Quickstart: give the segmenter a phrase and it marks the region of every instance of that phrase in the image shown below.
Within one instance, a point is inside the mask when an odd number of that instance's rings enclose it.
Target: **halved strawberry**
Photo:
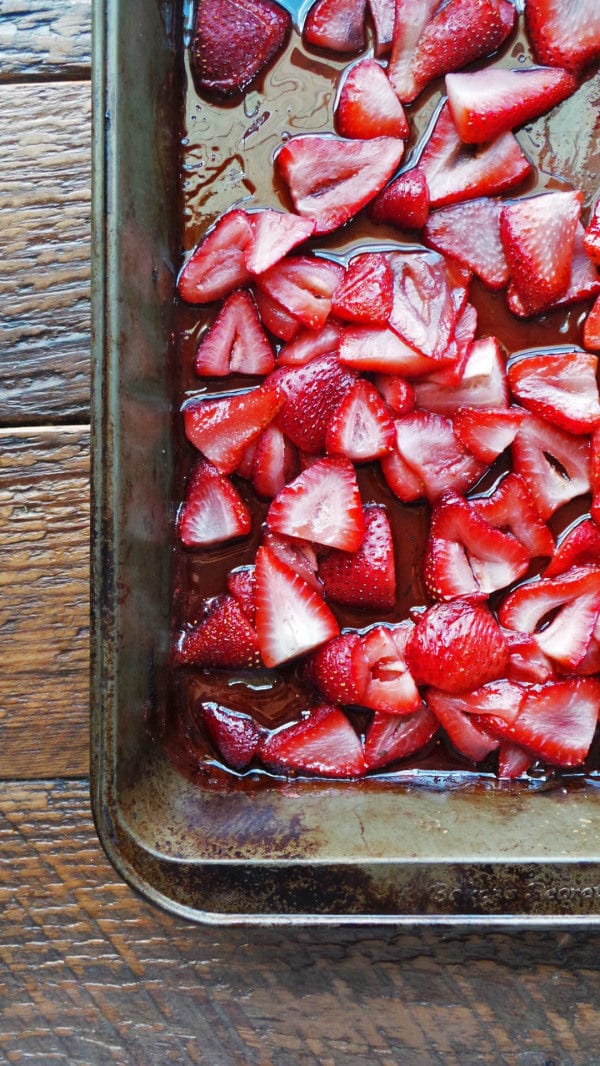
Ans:
[[[344,267],[326,258],[302,256],[288,256],[256,278],[258,287],[304,325],[316,330],[323,326],[331,310],[331,299],[344,274]]]
[[[253,483],[255,491],[259,496],[274,497],[283,487],[298,471],[298,459],[295,447],[276,425],[271,425],[266,428],[258,439],[253,464]]]
[[[246,249],[245,258],[247,269],[254,275],[261,274],[279,261],[292,250],[311,236],[315,229],[314,220],[301,218],[291,213],[267,209],[262,209],[248,215],[253,233],[252,241]]]
[[[312,588],[321,594],[323,590],[322,585],[317,573],[318,562],[315,550],[310,542],[295,538],[285,536],[266,529],[263,539],[263,544],[270,552],[299,576]]]
[[[357,378],[353,370],[341,365],[335,354],[325,354],[304,365],[278,368],[267,379],[267,384],[285,395],[285,401],[277,417],[277,424],[294,444],[303,451],[315,454],[324,449],[327,427],[334,412]]]
[[[234,373],[253,375],[265,375],[273,369],[275,362],[273,351],[261,325],[256,306],[250,294],[244,290],[238,290],[230,295],[225,301],[210,328],[203,335],[195,355],[194,368],[197,375],[222,377]]]
[[[586,759],[596,729],[600,707],[600,681],[590,678],[573,678],[568,680],[554,682],[527,690],[519,715],[513,724],[506,726],[498,720],[493,722],[494,732],[504,740],[517,745],[553,765],[564,767],[576,767]]]
[[[452,256],[472,270],[491,289],[500,289],[508,283],[509,271],[500,236],[500,219],[503,203],[497,199],[483,197],[439,209],[430,214],[424,232],[426,242],[441,253]]]
[[[178,532],[181,540],[187,547],[202,548],[221,543],[245,535],[250,532],[252,521],[250,511],[241,497],[228,478],[221,475],[210,463],[201,461],[195,467],[187,487],[185,501],[178,515]]]
[[[342,137],[368,139],[381,136],[407,138],[410,130],[403,108],[381,66],[375,59],[367,58],[361,60],[349,69],[342,82],[337,102],[335,117],[338,132]]]
[[[256,589],[255,597],[256,609],[256,632],[261,655],[266,666],[273,667],[308,652],[332,639],[339,633],[339,627],[333,615],[318,593],[267,548],[262,545],[258,550],[255,563]]]
[[[514,471],[526,479],[541,517],[546,520],[562,505],[590,490],[590,441],[585,437],[576,437],[540,419],[528,412],[511,447]]]
[[[582,204],[582,193],[578,191],[561,191],[548,193],[510,202],[503,209],[500,222],[500,233],[513,284],[529,314],[535,314],[553,305],[568,290],[571,274],[575,235]]]
[[[433,597],[439,600],[452,600],[460,597],[483,598],[493,592],[508,586],[523,576],[528,567],[529,557],[523,546],[513,536],[495,528],[483,519],[467,501],[453,494],[448,494],[434,509],[431,520],[430,533],[424,560],[424,576],[427,587]]]
[[[494,486],[492,494],[471,499],[470,503],[476,513],[486,520],[493,527],[512,534],[525,548],[530,557],[551,556],[554,550],[554,541],[550,530],[540,516],[527,482],[524,478],[515,473],[510,473]]]
[[[421,485],[428,500],[433,501],[451,490],[460,494],[473,485],[483,472],[484,467],[459,441],[449,420],[440,415],[417,408],[395,421],[396,437],[395,452],[411,469]],[[382,462],[383,471],[390,461],[386,456]]]
[[[267,517],[268,528],[279,533],[350,552],[356,551],[361,545],[364,535],[364,521],[361,501],[353,465],[345,458],[325,458],[318,460],[302,472],[279,492],[271,504]]]
[[[432,686],[448,693],[468,692],[501,677],[508,659],[508,644],[500,628],[490,612],[484,606],[461,600],[448,603],[437,603],[419,617],[406,647],[406,663],[417,684]]]
[[[368,141],[346,140],[326,135],[310,134],[293,137],[284,144],[276,158],[276,168],[288,188],[296,213],[316,220],[316,234],[327,233],[346,223],[352,217],[381,190],[397,168],[404,152],[404,142],[398,138],[378,137]]]
[[[389,320],[390,325],[406,343],[424,355],[437,361],[444,359],[459,315],[467,300],[470,271],[463,271],[459,266],[453,267],[442,257],[433,252],[422,254],[396,252],[389,255],[389,261],[393,274],[393,305]]]
[[[600,199],[595,205],[589,222],[584,231],[584,247],[587,255],[596,265],[600,265]]]
[[[393,301],[393,275],[387,257],[379,252],[357,254],[349,262],[346,272],[333,293],[331,310],[333,315],[345,321],[369,324],[373,326],[386,324],[392,311]]]
[[[323,695],[329,702],[347,705],[361,705],[369,679],[369,665],[364,651],[362,637],[357,632],[345,632],[316,650],[309,658],[306,668],[306,677]]]
[[[432,80],[450,71],[458,70],[477,59],[493,54],[511,33],[516,21],[516,12],[514,6],[506,0],[450,0],[441,4],[426,26],[416,45],[412,68],[417,86],[421,89]]]
[[[525,13],[527,26],[537,60],[555,66],[562,66],[577,73],[600,56],[600,12],[595,0],[574,0],[565,6],[563,0],[526,0]]]
[[[339,351],[339,360],[343,365],[359,371],[373,371],[385,374],[398,374],[411,377],[426,373],[436,367],[435,361],[417,351],[407,343],[392,329],[380,328],[373,329],[366,326],[342,329]]]
[[[387,71],[388,77],[395,92],[400,100],[405,103],[414,100],[420,89],[413,72],[414,53],[419,40],[428,22],[438,5],[439,0],[397,0],[396,4],[391,53]]]
[[[362,777],[366,770],[362,744],[353,727],[340,709],[335,706],[322,704],[311,709],[302,720],[268,735],[261,743],[258,754],[266,766],[271,769],[313,774],[325,777],[340,778],[351,778]]]
[[[209,701],[198,704],[196,710],[215,749],[229,767],[240,772],[247,768],[256,754],[263,732],[254,720],[248,715],[234,711],[216,702]]]
[[[429,193],[424,172],[417,166],[413,166],[403,172],[386,186],[368,205],[367,214],[376,224],[389,224],[401,229],[421,229],[427,221],[429,213]]]
[[[530,173],[531,165],[521,150],[518,142],[512,133],[503,134],[491,142],[476,149],[464,146],[457,134],[447,102],[441,108],[433,130],[420,156],[419,165],[426,177],[432,208],[490,195],[513,188],[524,180]]]
[[[596,524],[588,518],[584,518],[568,528],[559,541],[553,556],[544,573],[544,577],[554,577],[564,573],[572,567],[577,566],[594,565],[600,567],[600,530]]]
[[[277,366],[299,366],[304,365],[321,355],[337,354],[341,335],[341,328],[336,322],[328,321],[320,329],[314,330],[303,328],[294,339],[283,345],[278,353]]]
[[[514,780],[526,774],[530,767],[533,760],[531,753],[522,748],[517,745],[506,742],[500,744],[498,751],[498,778],[502,780]]]
[[[377,374],[374,380],[375,386],[383,398],[388,407],[396,414],[406,414],[415,407],[415,394],[414,387],[407,381],[398,375],[390,374]]]
[[[464,713],[455,697],[446,692],[431,688],[425,692],[426,705],[432,710],[455,749],[472,762],[476,763],[480,762],[499,746],[499,740],[488,732],[485,725],[479,726],[474,717]]]
[[[406,662],[406,648],[414,629],[414,625],[409,619],[395,625],[376,625],[366,632],[362,639],[363,650],[369,666],[369,680],[361,701],[364,706],[377,712],[398,715],[412,714],[420,708],[422,702],[417,686]]]
[[[358,53],[364,47],[365,33],[365,18],[366,0],[316,0],[306,16],[303,31],[303,39],[307,45],[339,53]]]
[[[461,407],[454,416],[453,423],[455,433],[464,445],[482,462],[491,463],[510,446],[515,437],[524,416],[522,411],[516,407],[475,409],[471,407]]]
[[[354,552],[335,550],[322,560],[319,567],[319,573],[326,595],[338,603],[364,609],[379,609],[385,611],[393,608],[396,598],[396,582],[393,539],[390,523],[385,509],[378,505],[364,506],[364,537],[358,550]]]
[[[459,408],[466,407],[486,410],[492,408],[505,408],[508,402],[508,392],[504,359],[497,338],[487,337],[473,342],[468,351],[468,355],[461,378],[450,388],[442,372],[430,375],[415,382],[416,403],[427,410],[442,414],[454,414]]]
[[[253,237],[253,230],[247,213],[238,208],[224,214],[205,235],[182,267],[177,280],[177,289],[180,297],[188,303],[197,304],[208,303],[225,297],[238,287],[247,284],[250,278],[245,259],[245,252]]]
[[[439,728],[439,721],[427,706],[423,705],[411,715],[398,716],[386,713],[376,712],[365,738],[365,756],[367,771],[383,767],[407,758],[423,749],[435,736]]]
[[[257,634],[238,602],[231,595],[222,595],[214,600],[210,605],[208,614],[200,623],[184,631],[179,638],[176,651],[177,663],[208,667],[238,669],[250,669],[261,665],[261,657]]]
[[[255,567],[251,566],[242,566],[230,571],[227,577],[227,590],[240,605],[244,613],[254,627],[256,610],[255,603]]]
[[[561,349],[552,351],[545,350],[522,353],[511,359],[507,369],[509,383],[513,394],[522,405],[547,421],[571,433],[580,434],[589,433],[600,424],[600,401],[596,377],[598,366],[597,357],[580,349],[570,351]]]
[[[595,351],[600,351],[600,297],[598,297],[590,311],[587,315],[584,323],[583,340],[585,348]]]
[[[210,460],[220,473],[229,473],[235,470],[243,455],[246,446],[257,438],[284,405],[285,393],[273,385],[264,384],[255,389],[217,399],[192,398],[183,406],[184,426],[187,439]]]
[[[195,84],[199,92],[218,97],[239,96],[282,50],[289,36],[292,24],[289,13],[279,5],[268,0],[198,0],[191,49],[191,64]]]
[[[363,462],[377,458],[392,451],[395,443],[394,423],[378,390],[368,381],[361,379],[353,384],[336,409],[327,428],[326,439],[326,449],[328,454],[345,456],[353,462]]]
[[[508,70],[495,67],[487,67],[475,72],[448,74],[446,78],[446,88],[450,110],[459,136],[464,143],[484,143],[492,140],[501,133],[512,130],[549,110],[574,92],[577,87],[577,80],[565,70],[549,67],[541,67]]]

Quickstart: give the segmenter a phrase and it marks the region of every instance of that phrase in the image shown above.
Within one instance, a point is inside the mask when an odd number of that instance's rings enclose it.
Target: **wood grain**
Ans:
[[[29,777],[87,773],[88,728],[89,502],[89,434],[86,428],[1,431],[0,440],[0,632],[0,776]]]
[[[88,421],[89,415],[89,378],[90,312],[89,308],[90,244],[90,86],[86,83],[66,85],[0,85],[0,424]]]
[[[4,80],[34,76],[50,78],[58,75],[65,80],[89,76],[91,39],[91,6],[89,0],[69,0],[65,3],[49,0],[0,0],[0,79]]]

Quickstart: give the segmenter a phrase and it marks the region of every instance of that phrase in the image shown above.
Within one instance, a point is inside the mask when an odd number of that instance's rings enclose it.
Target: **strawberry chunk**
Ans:
[[[562,0],[526,0],[525,7],[526,22],[536,57],[539,62],[565,67],[577,74],[586,66],[600,57],[600,12],[595,0],[574,0],[566,6]]]
[[[369,679],[369,666],[360,635],[355,632],[345,632],[327,643],[313,653],[307,663],[306,676],[328,701],[347,705],[358,705],[362,703]]]
[[[373,770],[405,759],[417,753],[432,741],[439,729],[438,718],[423,704],[417,711],[409,715],[398,716],[385,713],[376,713],[366,735],[365,742],[365,757],[367,770]]]
[[[395,421],[396,437],[395,454],[410,467],[428,500],[434,501],[449,491],[460,493],[471,487],[483,472],[484,468],[480,462],[464,448],[457,437],[449,420],[439,415],[416,408],[411,412]],[[391,460],[386,456],[382,461],[382,469],[387,480],[387,471]]]
[[[543,519],[548,519],[558,508],[590,490],[590,441],[585,437],[576,437],[528,413],[521,425],[511,448],[514,471],[522,476],[527,482],[537,508]]]
[[[248,715],[236,712],[215,702],[202,702],[197,709],[200,718],[215,749],[229,767],[239,772],[244,771],[249,766],[257,752],[263,733],[254,720]]]
[[[189,441],[210,460],[220,473],[229,473],[235,470],[247,446],[258,437],[283,406],[285,399],[285,392],[271,385],[263,385],[250,391],[212,400],[200,398],[192,398],[183,407],[185,433]]]
[[[383,136],[403,138],[409,137],[410,129],[403,108],[391,85],[383,69],[376,60],[367,57],[349,69],[343,81],[339,95],[336,113],[337,130],[342,137],[368,139]]]
[[[245,252],[246,267],[252,275],[259,275],[277,263],[292,250],[311,236],[315,228],[313,220],[301,218],[290,213],[267,209],[263,209],[248,215],[253,233],[252,240]]]
[[[509,270],[500,236],[500,218],[502,210],[502,201],[487,197],[483,197],[443,208],[432,213],[428,218],[424,234],[427,243],[440,252],[453,257],[473,271],[492,290],[503,288],[509,280]]]
[[[228,212],[219,219],[213,228],[208,231],[181,269],[177,281],[177,289],[181,298],[190,304],[204,304],[223,298],[250,280],[250,275],[246,266],[245,252],[253,237],[253,232],[249,217],[244,211],[236,209]]]
[[[408,345],[431,359],[442,360],[446,354],[459,315],[466,303],[470,273],[458,267],[452,269],[444,259],[435,253],[419,254],[398,252],[390,254],[389,261],[393,274],[393,305],[389,320],[390,325]]]
[[[587,256],[584,245],[584,232],[582,224],[578,223],[576,228],[571,265],[570,279],[567,291],[544,310],[551,311],[563,308],[595,296],[600,292],[600,279],[597,269]],[[521,318],[530,317],[531,313],[527,304],[511,280],[507,292],[507,303],[512,313]]]
[[[289,439],[303,451],[316,454],[324,449],[328,425],[336,409],[356,380],[354,371],[341,365],[335,353],[316,358],[305,365],[277,368],[266,381],[284,394],[286,400],[278,414],[277,423]]]
[[[584,247],[588,256],[596,265],[600,265],[600,201],[597,201],[589,222],[584,231]]]
[[[363,326],[342,330],[339,351],[339,359],[342,364],[360,371],[373,371],[385,374],[398,374],[410,377],[426,373],[436,366],[434,361],[416,350],[407,343],[392,329],[379,328],[373,329]]]
[[[321,355],[338,354],[341,334],[341,328],[338,324],[328,320],[320,329],[314,330],[303,328],[294,339],[283,345],[278,353],[277,360],[278,366],[300,366],[305,365]]]
[[[303,541],[298,538],[292,538],[275,533],[267,529],[264,535],[263,544],[276,557],[302,578],[309,586],[321,594],[323,590],[322,585],[317,573],[318,562],[314,547],[307,541]]]
[[[336,706],[322,704],[311,709],[301,721],[270,734],[262,741],[258,754],[266,766],[272,769],[314,774],[319,776],[337,778],[351,778],[362,777],[366,769],[362,744],[354,729],[342,711]]]
[[[207,547],[246,535],[250,532],[252,520],[249,509],[229,479],[221,475],[209,462],[199,462],[194,469],[187,488],[186,498],[178,516],[178,532],[182,543],[189,547]]]
[[[406,648],[406,662],[417,684],[429,685],[448,693],[458,693],[472,690],[501,677],[508,659],[508,644],[498,624],[488,610],[481,605],[455,599],[454,602],[436,604],[419,617]]]
[[[514,780],[521,777],[526,774],[530,767],[533,760],[532,755],[524,749],[515,744],[505,743],[501,743],[498,750],[498,778],[501,780]]]
[[[417,44],[428,22],[438,5],[438,0],[396,0],[391,53],[387,74],[393,88],[399,99],[404,103],[414,100],[421,88],[415,78],[413,69],[414,55]]]
[[[591,433],[600,424],[600,401],[597,382],[597,357],[581,350],[566,351],[561,349],[553,352],[529,352],[512,359],[508,367],[508,379],[513,394],[524,407],[562,429],[575,434]]]
[[[377,374],[374,381],[375,385],[388,407],[396,414],[406,414],[415,407],[415,394],[414,387],[401,376],[389,374]]]
[[[281,304],[260,287],[256,286],[255,291],[255,297],[260,317],[265,328],[282,341],[289,342],[300,332],[301,324],[299,318],[292,314]]]
[[[502,133],[512,130],[551,109],[574,92],[577,87],[577,80],[565,70],[546,67],[511,70],[488,67],[475,72],[448,74],[446,78],[446,88],[450,110],[459,136],[464,143],[482,143],[489,142]]]
[[[234,373],[253,375],[265,375],[273,369],[275,362],[272,348],[262,328],[255,303],[248,292],[239,289],[227,298],[208,331],[203,335],[195,355],[194,370],[200,376],[222,377]]]
[[[390,183],[372,200],[367,209],[368,217],[378,224],[389,224],[401,229],[420,229],[426,224],[429,213],[429,193],[425,174],[417,165],[406,170]]]
[[[507,679],[519,683],[527,683],[538,684],[557,679],[555,664],[542,652],[534,637],[530,634],[515,632],[505,628],[504,632],[509,646],[509,659],[506,670]]]
[[[453,418],[454,431],[459,439],[481,462],[491,463],[510,446],[514,439],[524,416],[522,411],[515,407],[478,409],[462,406]]]
[[[417,43],[412,68],[417,86],[421,89],[432,80],[450,71],[458,70],[477,59],[494,53],[511,33],[516,21],[516,12],[514,6],[506,0],[450,0],[440,6],[425,28]]]
[[[395,14],[395,0],[368,0],[368,6],[372,17],[375,39],[375,55],[380,55],[389,52],[393,37]]]
[[[587,518],[581,520],[567,530],[557,545],[555,552],[544,573],[544,577],[554,577],[564,573],[572,567],[590,565],[600,566],[600,530],[594,522]]]
[[[345,456],[353,462],[363,462],[377,458],[392,451],[395,443],[395,433],[394,424],[381,396],[376,387],[362,378],[355,382],[349,390],[334,413],[327,429],[326,438],[326,449],[328,454]]]
[[[290,14],[271,0],[199,0],[196,10],[196,17],[191,49],[191,64],[195,84],[199,93],[219,97],[240,96],[275,58],[285,46],[291,30]]]
[[[179,639],[176,651],[177,663],[208,667],[238,669],[250,669],[262,665],[258,638],[256,632],[238,602],[231,595],[222,595],[212,602],[208,614],[200,623],[185,631]]]
[[[415,383],[416,404],[434,413],[451,415],[456,413],[462,407],[487,410],[491,408],[506,408],[508,401],[508,391],[504,359],[496,339],[491,337],[478,339],[470,346],[462,375],[459,380],[453,383],[454,387],[448,389],[448,382],[442,371],[423,378]]]
[[[586,317],[584,324],[583,341],[586,348],[595,351],[600,351],[600,296],[595,301],[592,308]]]
[[[414,624],[408,620],[392,626],[378,625],[371,628],[363,637],[363,650],[367,660],[369,669],[369,678],[362,702],[364,706],[379,713],[388,713],[392,715],[411,715],[421,707],[422,701],[414,679],[408,667],[406,657],[406,647],[412,635]]]
[[[309,11],[304,24],[303,33],[304,41],[310,46],[342,54],[348,53],[353,54],[362,50],[364,46],[366,0],[317,0]]]
[[[230,571],[227,577],[227,590],[239,604],[250,623],[254,626],[256,610],[255,605],[255,567],[251,566],[243,566]]]
[[[547,556],[552,556],[554,549],[554,542],[551,532],[540,516],[526,480],[515,473],[510,473],[494,487],[494,491],[490,495],[475,498],[470,501],[474,511],[493,527],[512,534],[523,546],[531,558]]]
[[[501,679],[491,681],[476,689],[458,694],[454,694],[449,702],[463,714],[475,715],[482,719],[486,716],[492,716],[500,719],[508,724],[512,723],[517,717],[521,708],[525,692],[524,686],[502,677]]]
[[[276,264],[260,276],[256,281],[259,288],[280,305],[292,316],[311,329],[321,329],[330,313],[332,297],[344,274],[344,270],[342,266],[324,258],[301,256],[287,258]]]
[[[499,719],[493,722],[494,732],[504,740],[517,745],[553,765],[567,768],[581,765],[588,754],[597,724],[600,707],[600,681],[590,678],[574,678],[569,680],[554,682],[527,691],[519,714],[514,723],[506,727]]]
[[[568,289],[571,275],[575,235],[582,204],[582,192],[568,191],[547,193],[508,203],[503,209],[500,222],[500,234],[513,283],[528,314],[535,314],[553,305]]]
[[[255,491],[259,496],[274,497],[290,479],[294,477],[298,471],[298,458],[295,448],[276,425],[271,425],[266,428],[258,439],[254,456],[252,478]]]
[[[393,275],[387,258],[383,253],[361,253],[350,260],[346,273],[333,293],[331,311],[336,317],[346,321],[370,324],[375,326],[387,324],[393,305]]]
[[[327,458],[318,460],[306,469],[280,491],[271,504],[267,517],[267,522],[270,529],[287,536],[296,537],[318,544],[351,552],[358,550],[364,537],[364,521],[361,501],[353,466],[348,460],[341,458]]]
[[[435,715],[455,749],[473,763],[480,762],[499,746],[499,740],[488,732],[485,725],[479,726],[474,717],[464,713],[457,698],[445,692],[431,688],[426,691],[426,703]]]
[[[394,547],[391,528],[385,509],[378,505],[364,506],[364,538],[358,550],[352,553],[336,550],[322,560],[319,567],[319,573],[326,595],[338,603],[363,609],[379,609],[384,611],[392,609],[396,600],[396,579],[394,557]]]
[[[332,639],[339,633],[339,627],[333,615],[318,593],[267,548],[262,545],[257,552],[255,567],[256,583],[256,630],[261,656],[266,666],[273,667],[304,654]]]

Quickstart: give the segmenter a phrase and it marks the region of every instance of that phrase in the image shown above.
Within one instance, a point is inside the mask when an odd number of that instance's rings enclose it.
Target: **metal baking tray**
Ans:
[[[164,704],[168,673],[172,515],[172,427],[167,368],[173,328],[173,287],[180,256],[181,197],[177,161],[183,70],[176,45],[181,31],[178,5],[149,0],[104,4],[94,4],[94,95],[92,665],[91,777],[94,815],[101,840],[117,871],[145,896],[175,914],[210,923],[416,923],[508,925],[592,924],[600,922],[600,797],[593,781],[531,788],[460,779],[443,788],[417,782],[362,785],[322,782],[274,782],[258,789],[235,779],[226,787],[190,783],[167,761],[151,727]]]

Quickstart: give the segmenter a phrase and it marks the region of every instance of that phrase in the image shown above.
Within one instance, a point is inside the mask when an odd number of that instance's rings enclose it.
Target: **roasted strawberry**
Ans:
[[[240,605],[244,613],[254,627],[256,610],[255,603],[255,570],[253,566],[242,566],[229,572],[227,579],[227,590]]]
[[[303,451],[316,454],[324,449],[327,427],[337,407],[357,379],[354,371],[341,365],[335,353],[316,358],[304,366],[281,367],[275,370],[267,380],[267,385],[276,387],[278,392],[283,392],[285,401],[278,415],[277,423],[289,439]]]
[[[486,730],[486,718],[481,726],[473,716],[465,713],[461,706],[461,701],[447,692],[431,688],[426,691],[425,696],[427,705],[434,714],[456,751],[474,763],[480,762],[499,746],[499,739]]]
[[[336,120],[338,132],[342,137],[366,139],[383,136],[407,138],[410,130],[402,105],[391,86],[384,70],[376,60],[367,57],[350,68],[343,80],[339,94],[336,112]]]
[[[491,407],[480,409],[469,407],[461,407],[452,418],[455,434],[474,456],[482,462],[491,463],[510,446],[516,435],[523,418],[523,412],[516,407],[502,408]]]
[[[256,553],[256,630],[261,656],[266,666],[273,667],[305,653],[332,639],[338,634],[339,628],[335,618],[318,593],[267,548],[262,545]]]
[[[409,466],[428,500],[434,501],[449,491],[461,493],[473,485],[483,472],[484,467],[460,442],[454,432],[451,421],[439,415],[416,408],[408,414],[395,421],[396,443],[392,456],[382,458],[382,469],[387,481],[387,470],[396,454]]]
[[[511,448],[514,471],[522,476],[527,482],[541,517],[546,520],[561,506],[590,490],[590,441],[585,437],[576,437],[528,413],[524,418]]]
[[[396,625],[376,625],[366,632],[362,639],[362,645],[369,669],[369,678],[362,700],[364,706],[379,713],[388,713],[394,715],[411,715],[420,708],[422,701],[416,684],[407,664],[406,655],[406,648],[414,629],[414,625],[409,619]]]
[[[195,356],[194,369],[199,376],[211,376],[220,377],[235,373],[254,375],[264,375],[274,368],[275,362],[272,348],[262,328],[255,304],[250,294],[243,290],[238,290],[227,298],[209,329],[202,337]]]
[[[369,679],[369,665],[363,647],[363,641],[357,632],[345,632],[316,650],[307,661],[306,677],[322,694],[330,702],[348,705],[358,705],[362,703]]]
[[[373,371],[385,374],[398,374],[411,377],[427,373],[436,367],[434,360],[417,351],[407,343],[393,329],[362,327],[359,326],[342,330],[339,349],[339,360],[345,366],[360,371]]]
[[[360,547],[354,552],[335,550],[320,562],[319,573],[326,595],[335,602],[354,607],[387,611],[394,607],[396,596],[396,582],[393,539],[390,524],[385,509],[377,505],[364,506],[364,536]]]
[[[184,631],[177,644],[176,658],[179,663],[207,667],[238,669],[248,669],[262,665],[257,634],[238,602],[231,595],[222,595],[211,603],[207,616],[198,624]]]
[[[285,400],[285,392],[272,385],[262,385],[255,389],[213,400],[193,397],[183,407],[185,433],[189,441],[210,460],[220,473],[229,473],[236,469],[247,445],[256,440],[282,407]]]
[[[458,693],[472,690],[501,677],[508,658],[508,644],[499,626],[489,611],[481,605],[460,600],[453,602],[436,604],[419,617],[406,648],[406,661],[412,675],[418,684],[433,686],[447,693]]]
[[[526,480],[512,471],[495,485],[492,494],[471,499],[470,503],[476,513],[486,520],[491,526],[504,532],[510,532],[524,547],[531,558],[553,555],[554,540],[548,527],[541,518]]]
[[[447,359],[447,350],[453,334],[457,320],[467,300],[470,272],[457,266],[452,268],[444,258],[434,253],[420,254],[397,252],[389,254],[389,261],[393,274],[393,304],[389,319],[390,325],[408,345],[424,355],[437,361]]]
[[[416,45],[412,68],[417,86],[421,89],[432,80],[451,71],[458,70],[477,59],[494,53],[507,38],[515,25],[516,15],[514,6],[506,0],[450,0],[440,5],[426,26]]]
[[[298,473],[298,459],[296,449],[276,425],[269,425],[257,440],[253,463],[252,479],[255,491],[259,496],[273,497]]]
[[[589,222],[584,231],[584,247],[587,254],[591,261],[600,266],[600,200],[595,203],[593,212]]]
[[[586,317],[584,324],[583,341],[586,348],[595,351],[600,351],[600,297],[598,297],[595,302],[592,308]]]
[[[512,130],[549,110],[574,92],[577,87],[577,80],[567,71],[555,68],[540,67],[512,70],[488,67],[475,72],[448,74],[446,78],[446,88],[450,110],[460,139],[466,143],[482,143],[489,142],[502,133]]]
[[[597,373],[597,357],[580,349],[569,351],[562,349],[555,351],[532,351],[515,356],[508,365],[508,379],[513,394],[522,405],[552,424],[571,433],[584,434],[592,432],[600,423],[600,402],[596,377]]]
[[[485,716],[492,716],[500,719],[508,724],[512,723],[517,717],[523,701],[525,690],[524,686],[504,678],[491,681],[476,689],[455,694],[445,702],[450,703],[463,714],[479,716],[483,720]]]
[[[366,0],[316,0],[307,15],[303,30],[304,41],[310,46],[324,49],[337,53],[357,54],[364,47],[365,31],[365,18]]]
[[[344,274],[344,270],[342,266],[324,258],[301,256],[290,256],[277,263],[257,278],[257,285],[269,298],[275,301],[303,325],[317,330],[323,326],[330,312],[332,297]]]
[[[278,262],[293,249],[310,237],[314,231],[315,225],[313,220],[301,218],[291,213],[268,209],[264,209],[248,215],[253,234],[252,239],[244,254],[246,265],[251,274],[256,275],[263,273]]]
[[[375,378],[375,385],[388,407],[396,414],[402,415],[407,413],[415,407],[415,396],[414,387],[401,376],[389,374],[378,374]]]
[[[420,87],[415,78],[413,68],[415,50],[419,40],[428,22],[438,5],[438,0],[403,0],[403,3],[396,3],[391,52],[387,74],[395,93],[402,102],[411,102],[418,94]]]
[[[395,17],[395,0],[367,0],[373,22],[373,26],[375,38],[375,55],[380,55],[389,52],[393,36]]]
[[[247,212],[237,209],[228,212],[219,219],[213,228],[209,230],[184,264],[177,279],[177,290],[182,299],[191,304],[209,303],[227,296],[235,289],[246,284],[251,278],[246,265],[245,253],[253,237],[253,230]]]
[[[526,0],[525,7],[526,23],[538,61],[555,66],[562,66],[577,73],[600,56],[600,11],[595,0],[574,0],[566,8],[562,0]]]
[[[600,707],[600,681],[590,678],[574,678],[529,689],[526,693],[519,715],[511,725],[506,726],[499,720],[489,720],[489,728],[504,740],[513,743],[555,766],[566,767],[579,766],[586,758],[596,729]]]
[[[341,335],[341,327],[333,321],[328,321],[319,329],[315,330],[304,328],[290,341],[282,346],[277,357],[277,366],[302,366],[323,355],[337,354],[339,347]]]
[[[430,214],[424,232],[426,242],[441,253],[454,257],[478,275],[490,289],[499,289],[506,285],[509,278],[509,271],[500,236],[500,218],[502,210],[502,200],[484,197],[440,209]]]
[[[258,753],[265,765],[271,769],[313,774],[326,777],[341,778],[362,777],[366,769],[362,744],[351,724],[339,708],[331,705],[322,704],[311,709],[302,720],[268,735],[260,745]]]
[[[596,524],[587,517],[568,528],[564,535],[559,541],[551,560],[544,572],[544,577],[554,577],[564,573],[572,567],[577,566],[594,565],[600,567],[600,530]]]
[[[367,214],[375,223],[392,225],[400,229],[421,229],[427,221],[429,213],[429,193],[424,172],[417,166],[413,166],[403,172],[386,186],[368,205]]]
[[[239,96],[277,56],[286,44],[291,28],[291,18],[286,10],[270,0],[198,0],[191,49],[191,67],[198,93],[220,97]]]
[[[534,760],[532,754],[517,745],[509,743],[501,743],[498,750],[498,778],[501,780],[514,780],[526,774]]]
[[[582,192],[561,191],[547,193],[511,202],[503,208],[500,223],[500,234],[513,283],[528,313],[534,314],[553,305],[568,290],[571,274],[575,235],[582,204]]]
[[[503,629],[509,646],[509,658],[506,669],[506,675],[508,680],[520,683],[540,684],[552,680],[557,680],[556,665],[542,652],[533,635]]]
[[[327,454],[344,456],[354,462],[362,462],[378,458],[392,451],[395,443],[394,423],[378,390],[368,381],[361,379],[353,384],[336,409],[327,428],[326,439]]]
[[[417,405],[429,411],[441,414],[454,415],[461,407],[466,407],[486,410],[507,407],[508,393],[504,359],[497,340],[492,337],[478,339],[470,346],[462,374],[459,379],[451,383],[453,387],[449,387],[449,383],[443,371],[424,377],[415,382],[415,396]]]
[[[358,551],[364,536],[364,523],[362,506],[356,478],[352,464],[344,458],[326,458],[318,460],[302,472],[279,492],[271,504],[267,517],[269,529],[278,533],[350,552]]]
[[[334,316],[345,321],[370,324],[374,326],[386,324],[392,311],[393,303],[393,274],[387,257],[381,252],[359,254],[350,260],[346,273],[333,293],[331,309]]]
[[[215,702],[209,701],[198,704],[196,711],[215,749],[229,767],[240,772],[247,768],[256,754],[263,732],[257,724],[250,716],[234,711]]]
[[[276,557],[298,575],[312,588],[322,594],[322,585],[317,573],[318,563],[316,553],[310,542],[272,532],[267,529],[264,535],[263,544]]]
[[[189,547],[207,547],[246,535],[251,530],[251,516],[247,506],[229,479],[218,472],[210,463],[201,461],[195,467],[187,487],[186,497],[178,516],[178,532],[182,543]]]
[[[566,292],[544,310],[553,311],[596,296],[600,291],[600,277],[596,268],[586,254],[584,244],[584,232],[582,224],[578,223],[576,228],[571,263],[570,281]],[[507,292],[507,300],[508,306],[512,313],[521,318],[531,317],[531,312],[527,303],[522,297],[514,283],[510,281]]]
[[[260,317],[264,327],[270,331],[275,337],[285,342],[289,342],[298,334],[302,327],[300,319],[291,313],[280,303],[258,286],[255,286],[255,297]]]
[[[399,716],[385,713],[376,713],[365,737],[365,758],[368,771],[386,766],[407,758],[417,753],[432,741],[439,729],[438,718],[423,704],[417,711],[411,714]]]

